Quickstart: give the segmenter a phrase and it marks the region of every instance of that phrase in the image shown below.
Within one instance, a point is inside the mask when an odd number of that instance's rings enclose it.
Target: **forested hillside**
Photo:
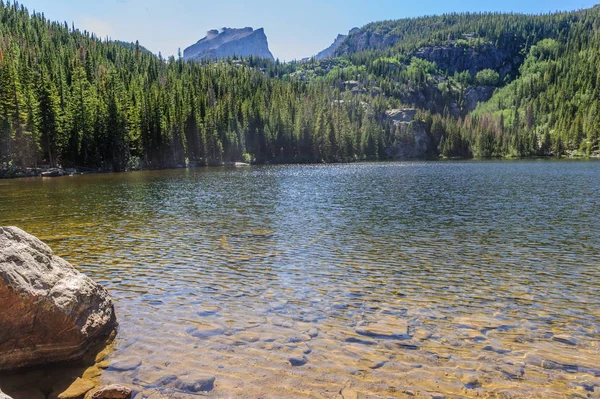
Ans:
[[[600,75],[600,7],[587,10],[534,16],[511,14],[458,14],[374,23],[352,33],[337,52],[355,63],[360,63],[385,86],[408,80],[381,68],[382,60],[396,61],[407,66],[396,69],[409,71],[416,58],[435,63],[442,73],[431,70],[424,73],[424,80],[437,78],[439,91],[444,92],[446,101],[441,101],[446,111],[441,118],[437,115],[427,115],[422,119],[427,122],[429,134],[441,138],[437,150],[444,156],[473,156],[592,155],[598,155],[600,132]],[[489,101],[486,97],[474,112],[455,113],[450,117],[452,103],[448,94],[459,92],[458,98],[464,97],[466,86],[500,86]],[[439,114],[440,105],[436,107],[426,104],[423,108]]]
[[[340,161],[380,157],[382,133],[372,113],[348,95],[347,101],[342,100],[343,96],[323,82],[308,83],[278,79],[273,71],[278,64],[265,61],[206,63],[183,62],[182,58],[165,60],[143,51],[139,44],[130,49],[118,42],[103,42],[87,32],[81,32],[66,25],[47,21],[41,13],[31,16],[23,6],[13,4],[0,7],[0,161],[5,167],[23,167],[44,164],[118,171],[138,167],[169,167],[188,164],[217,164],[224,161],[291,162]]]
[[[113,171],[222,163],[230,161],[263,162],[333,162],[401,157],[474,156],[593,155],[598,152],[600,132],[600,9],[535,16],[504,14],[458,14],[375,23],[354,31],[340,46],[335,59],[286,64],[253,58],[199,63],[152,55],[141,46],[103,41],[70,25],[47,21],[43,14],[32,14],[20,4],[0,4],[0,170],[46,165]]]

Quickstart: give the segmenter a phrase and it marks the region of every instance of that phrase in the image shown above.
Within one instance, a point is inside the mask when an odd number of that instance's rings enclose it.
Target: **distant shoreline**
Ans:
[[[450,161],[505,161],[528,160],[568,161],[585,160],[600,160],[600,155],[592,155],[590,156],[564,156],[560,157],[544,156],[516,157],[489,157],[485,158],[471,157],[467,158],[463,157],[433,157],[379,160],[367,160],[336,162],[285,162],[279,163],[275,162],[250,164],[241,162],[225,162],[220,164],[198,165],[153,168],[131,169],[117,172],[113,171],[94,170],[87,168],[26,168],[25,170],[18,168],[12,170],[6,169],[0,169],[0,179],[46,178],[50,179],[58,177],[65,177],[78,175],[101,174],[124,173],[143,171],[153,171],[187,169],[216,168],[227,167],[231,168],[272,165],[331,165],[374,162],[397,162]],[[52,174],[44,176],[44,174],[49,172]]]
[[[88,168],[28,168],[24,169],[18,168],[13,170],[5,169],[0,169],[0,179],[31,178],[51,178],[72,176],[79,175],[98,174],[125,173],[139,171],[164,170],[185,169],[192,169],[206,167],[242,167],[251,166],[250,164],[239,162],[227,162],[220,165],[209,165],[165,167],[161,168],[152,168],[132,169],[121,171],[111,171],[95,170]]]

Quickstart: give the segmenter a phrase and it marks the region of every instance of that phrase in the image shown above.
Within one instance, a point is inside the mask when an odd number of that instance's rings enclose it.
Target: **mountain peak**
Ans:
[[[349,31],[348,35],[339,34],[331,45],[326,49],[316,54],[314,58],[317,60],[322,60],[333,57],[336,51],[345,39],[351,34],[359,30],[358,28],[354,28]]]
[[[251,27],[237,28],[222,27],[220,30],[214,29],[208,31],[206,36],[193,45],[184,50],[184,59],[189,60],[221,59],[236,56],[243,57],[254,56],[273,60],[274,58],[268,47],[268,42],[263,27],[255,30]]]

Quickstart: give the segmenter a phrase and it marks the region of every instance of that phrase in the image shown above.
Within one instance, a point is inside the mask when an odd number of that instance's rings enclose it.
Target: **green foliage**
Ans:
[[[425,60],[419,58],[413,57],[410,64],[407,69],[407,73],[409,78],[418,85],[428,82],[431,78],[433,74],[437,71],[437,67],[435,63]]]
[[[586,156],[600,153],[600,74],[600,30],[600,8],[540,15],[499,14],[495,13],[473,14],[452,14],[372,23],[351,34],[339,49],[339,55],[344,54],[355,64],[369,65],[369,61],[391,57],[400,60],[406,66],[406,74],[381,74],[375,77],[381,82],[390,79],[396,84],[385,93],[413,106],[428,108],[422,117],[429,121],[431,142],[437,142],[439,154],[449,157],[460,156],[492,157],[499,156]],[[440,69],[425,71],[417,65],[404,60],[425,46],[473,48],[479,51],[492,49],[506,60],[523,60],[513,66],[479,70],[475,77],[468,71],[458,72],[448,78]],[[466,91],[470,85],[499,86],[490,101],[481,103],[472,114],[450,112],[453,106],[464,104]]]
[[[491,69],[486,69],[479,71],[476,75],[475,80],[478,85],[483,86],[497,86],[500,80],[500,76],[499,73]]]
[[[536,44],[531,47],[529,54],[530,58],[535,61],[542,61],[557,58],[559,54],[560,48],[560,44],[556,40],[552,39],[543,39]]]
[[[599,150],[600,134],[600,99],[597,94],[600,90],[600,81],[598,73],[600,69],[600,55],[597,50],[600,45],[600,33],[596,31],[588,31],[577,26],[565,37],[563,44],[555,40],[544,40],[531,47],[528,55],[520,69],[522,74],[517,79],[498,91],[489,102],[480,105],[475,111],[473,115],[479,118],[485,117],[497,120],[502,118],[504,141],[509,143],[501,154],[515,156],[542,155],[590,155]],[[600,21],[598,13],[589,14],[584,26]]]
[[[454,81],[455,80],[459,83],[464,86],[468,86],[472,84],[473,82],[473,76],[470,71],[463,71],[461,72],[457,72],[454,77]]]
[[[508,13],[453,13],[435,16],[428,16],[370,23],[357,31],[351,33],[348,39],[344,41],[337,51],[338,55],[358,55],[349,59],[355,60],[378,53],[383,54],[409,53],[423,46],[442,45],[452,42],[461,47],[477,47],[483,44],[490,43],[501,49],[507,50],[527,48],[533,44],[545,38],[559,39],[569,32],[573,25],[579,23],[598,10],[591,9],[578,12],[566,12],[538,15],[531,15]]]
[[[225,162],[336,162],[367,159],[383,159],[393,144],[414,145],[415,133],[412,126],[399,131],[385,116],[386,110],[408,106],[420,109],[417,118],[425,127],[431,156],[478,157],[553,155],[589,155],[600,150],[600,30],[600,9],[534,16],[513,14],[451,14],[370,24],[349,36],[334,59],[283,64],[253,57],[215,62],[187,63],[182,60],[153,55],[138,44],[103,41],[91,35],[45,19],[42,14],[30,15],[22,5],[0,3],[0,168],[35,166],[41,164],[116,170],[214,164]],[[460,53],[493,51],[514,63],[494,70],[463,64],[451,71],[420,57],[418,49],[436,44]],[[469,90],[474,86],[498,86],[491,100],[480,104],[471,114],[467,107]]]
[[[246,152],[242,154],[242,162],[246,163],[250,163],[254,162],[252,155]]]
[[[181,59],[156,57],[139,45],[101,40],[86,32],[70,29],[67,25],[46,20],[42,14],[30,15],[25,8],[15,3],[0,6],[0,168],[16,165],[22,167],[44,164],[53,166],[80,167],[117,171],[131,169],[210,164],[235,161],[268,162],[328,162],[384,156],[382,151],[364,153],[359,145],[366,108],[360,99],[332,87],[332,83],[347,79],[344,69],[352,67],[348,60],[339,59],[312,65],[322,69],[304,82],[289,75],[302,69],[298,63],[282,64],[254,58],[226,60],[222,62],[186,63]],[[385,142],[381,136],[390,132],[379,127],[374,132],[376,142]],[[350,73],[366,76],[365,67],[351,68]]]

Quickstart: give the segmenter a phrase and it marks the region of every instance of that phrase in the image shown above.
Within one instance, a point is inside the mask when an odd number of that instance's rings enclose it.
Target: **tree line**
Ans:
[[[49,21],[40,13],[31,14],[21,5],[13,3],[0,5],[0,163],[6,167],[43,165],[90,168],[117,171],[141,167],[154,168],[181,166],[188,164],[216,164],[229,161],[268,162],[329,162],[380,158],[386,133],[381,127],[374,112],[347,93],[343,93],[322,82],[305,82],[275,78],[277,63],[267,65],[261,60],[202,63],[184,62],[182,58],[156,56],[144,51],[139,45],[125,46],[120,42],[103,41],[91,34],[60,23]]]
[[[42,13],[31,12],[17,3],[0,3],[0,169],[44,165],[118,171],[130,169],[219,164],[225,162],[337,162],[385,159],[394,145],[414,145],[414,139],[384,116],[387,109],[415,106],[421,109],[417,116],[430,142],[428,156],[475,157],[581,154],[586,156],[598,151],[600,124],[599,84],[600,10],[530,16],[504,14],[428,16],[439,25],[426,42],[456,46],[492,44],[523,60],[514,75],[501,76],[496,70],[484,70],[477,73],[443,71],[433,62],[415,57],[411,51],[426,40],[421,32],[410,37],[411,26],[427,25],[427,18],[367,25],[368,33],[401,34],[414,39],[385,49],[370,49],[319,62],[285,64],[252,58],[196,63],[154,55],[138,45],[100,39],[71,25],[47,20]],[[499,86],[491,100],[469,113],[464,108],[466,91],[472,86]],[[475,33],[475,42],[457,43],[461,35],[456,25]]]

